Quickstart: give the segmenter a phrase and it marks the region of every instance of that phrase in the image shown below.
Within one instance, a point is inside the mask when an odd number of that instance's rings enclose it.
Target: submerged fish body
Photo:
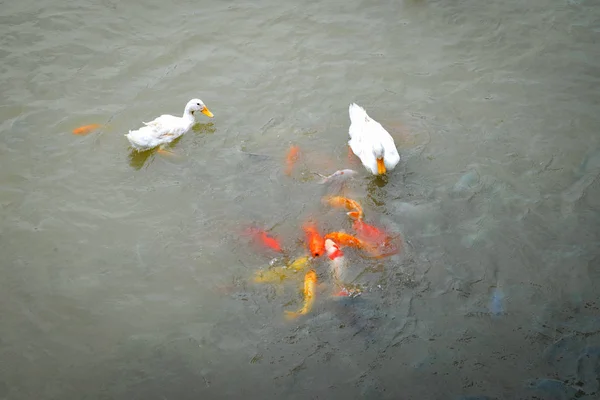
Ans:
[[[489,305],[489,310],[492,315],[498,316],[504,314],[504,303],[505,295],[501,288],[497,286],[493,289]]]
[[[286,158],[286,165],[285,174],[289,176],[292,172],[296,162],[299,160],[300,156],[300,150],[299,146],[295,145],[292,145],[289,149]]]
[[[398,240],[380,229],[372,225],[365,223],[362,219],[354,221],[353,228],[357,234],[357,238],[363,243],[363,247],[372,257],[379,258],[390,256],[399,253],[402,247],[402,243],[398,236]]]
[[[333,278],[336,283],[341,282],[341,278],[343,270],[345,266],[345,257],[343,251],[339,247],[333,240],[328,238],[325,242],[325,245],[328,257],[330,261],[330,270]]]
[[[320,235],[314,222],[311,221],[304,224],[302,228],[305,233],[306,240],[311,256],[316,258],[324,254],[325,250],[325,243],[324,238]]]
[[[480,177],[476,170],[470,170],[463,174],[453,187],[452,192],[458,193],[473,189],[479,182]]]
[[[254,282],[259,283],[280,283],[288,279],[293,276],[297,276],[299,272],[303,272],[309,264],[310,260],[310,256],[301,256],[296,259],[287,265],[283,266],[273,267],[266,270],[260,270],[255,273],[254,278]]]
[[[357,233],[357,237],[361,240],[370,242],[374,243],[378,243],[384,241],[388,236],[387,234],[378,228],[372,225],[368,224],[362,220],[356,220],[353,224],[353,228]]]
[[[98,124],[91,124],[87,125],[81,126],[72,130],[73,134],[78,135],[84,135],[96,130],[102,127],[102,125]]]
[[[246,229],[246,234],[250,235],[254,240],[254,241],[259,243],[263,246],[277,252],[282,252],[282,248],[279,240],[274,237],[264,230],[256,227],[251,227]]]
[[[285,314],[286,318],[291,319],[297,318],[302,315],[308,314],[312,309],[314,304],[315,296],[315,292],[317,280],[317,275],[315,270],[311,269],[305,275],[303,294],[304,300],[302,308],[295,312],[290,311],[286,311]]]
[[[324,239],[330,239],[339,244],[339,245],[358,248],[363,248],[365,245],[361,240],[356,237],[341,231],[339,232],[332,232],[325,235]]]
[[[301,271],[304,270],[310,261],[310,257],[308,256],[301,256],[289,264],[287,268],[297,272],[297,271]]]
[[[539,379],[532,379],[526,382],[526,384],[530,389],[545,395],[552,396],[553,399],[575,399],[578,391],[576,388],[561,380],[546,378],[541,378]]]
[[[325,175],[317,174],[323,179],[318,183],[325,184],[335,182],[342,182],[352,178],[359,173],[351,169],[342,169],[344,170],[339,170],[328,176],[323,176]]]
[[[340,296],[348,296],[349,292],[345,287],[345,280],[347,269],[346,259],[344,254],[337,243],[331,239],[326,239],[325,244],[326,249],[329,260],[330,270],[331,275],[334,282],[336,292],[335,295]]]
[[[259,283],[280,283],[289,278],[293,273],[293,272],[286,267],[279,267],[275,267],[265,270],[260,270],[254,273],[254,282]]]
[[[346,212],[348,216],[355,220],[361,220],[364,214],[362,208],[360,204],[354,200],[341,196],[327,196],[323,199],[326,203],[334,207],[343,207],[350,211]]]
[[[589,174],[598,174],[600,171],[600,149],[596,149],[596,150],[588,153],[581,162],[576,171],[576,177],[580,177]]]

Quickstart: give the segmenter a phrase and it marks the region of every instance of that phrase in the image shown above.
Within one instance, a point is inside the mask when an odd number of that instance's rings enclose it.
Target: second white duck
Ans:
[[[162,146],[171,142],[189,131],[196,122],[194,113],[199,111],[211,118],[214,116],[200,99],[192,99],[187,103],[182,117],[177,117],[172,115],[164,114],[149,122],[144,122],[144,126],[137,130],[131,130],[125,135],[133,148],[139,152],[149,150],[158,146]]]
[[[384,174],[389,170],[393,170],[400,160],[400,156],[395,145],[394,138],[385,130],[381,124],[371,118],[362,107],[354,103],[349,106],[349,114],[351,123],[349,129],[349,133],[350,139],[348,143],[353,153],[359,157],[364,167],[374,175],[380,175]]]

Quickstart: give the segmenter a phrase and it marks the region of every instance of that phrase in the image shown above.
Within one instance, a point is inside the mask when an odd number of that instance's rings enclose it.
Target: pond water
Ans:
[[[216,399],[220,398],[285,399],[594,399],[600,396],[600,31],[600,7],[594,1],[552,0],[486,2],[476,1],[229,1],[61,2],[5,2],[0,13],[1,92],[0,119],[0,221],[0,313],[0,399]],[[243,233],[248,226],[259,226],[280,239],[290,259],[306,253],[302,223],[313,217],[322,232],[352,229],[345,212],[322,205],[325,189],[315,173],[328,174],[345,167],[359,171],[345,194],[363,205],[366,221],[402,236],[402,252],[382,259],[365,258],[360,250],[345,249],[349,276],[364,292],[355,298],[332,297],[328,260],[322,256],[311,263],[319,277],[314,308],[305,316],[289,321],[283,312],[302,306],[301,276],[274,285],[253,282],[254,272],[281,262],[281,255],[249,244]],[[384,178],[376,178],[347,157],[348,104],[358,102],[393,135],[403,160]],[[132,153],[124,134],[160,114],[181,114],[188,99],[200,97],[216,117],[197,117],[198,124],[171,147],[172,154]],[[302,153],[291,175],[285,175],[286,153],[295,144]],[[87,135],[73,135],[72,129],[96,122],[103,127]]]

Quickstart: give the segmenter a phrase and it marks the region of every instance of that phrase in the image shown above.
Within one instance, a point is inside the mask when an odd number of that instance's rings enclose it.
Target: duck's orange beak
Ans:
[[[201,112],[207,116],[211,118],[215,116],[213,114],[206,106]]]
[[[377,158],[377,167],[378,173],[379,175],[384,174],[386,173],[386,169],[383,158]]]

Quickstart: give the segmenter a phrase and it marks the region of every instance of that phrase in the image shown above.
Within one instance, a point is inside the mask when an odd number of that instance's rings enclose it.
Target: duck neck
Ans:
[[[194,115],[193,114],[190,109],[186,108],[184,111],[183,116],[182,118],[190,121],[194,121],[195,119]]]

